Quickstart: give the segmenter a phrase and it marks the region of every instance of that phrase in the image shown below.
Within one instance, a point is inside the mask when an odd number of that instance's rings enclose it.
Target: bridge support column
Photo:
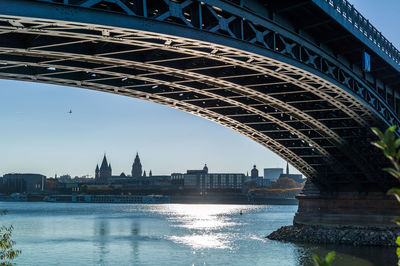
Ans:
[[[394,197],[378,192],[371,192],[367,194],[361,194],[357,192],[329,193],[321,193],[311,184],[307,184],[302,193],[297,196],[299,203],[298,210],[295,215],[293,223],[295,226],[306,225],[317,226],[331,228],[344,228],[375,229],[381,230],[390,229],[394,229],[399,227],[391,220],[396,217],[400,217],[400,203],[397,202]]]
[[[392,221],[393,218],[400,217],[400,204],[394,198],[383,193],[373,193],[361,194],[356,192],[326,193],[320,193],[318,189],[310,183],[308,181],[301,194],[297,196],[299,201],[299,205],[293,221],[293,226],[285,226],[270,234],[268,238],[274,240],[278,240],[294,242],[301,242],[321,244],[375,245],[386,246],[394,246],[400,228]]]

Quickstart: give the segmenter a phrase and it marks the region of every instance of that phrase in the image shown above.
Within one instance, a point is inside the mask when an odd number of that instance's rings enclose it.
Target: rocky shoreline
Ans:
[[[358,246],[396,246],[395,241],[399,234],[399,230],[381,230],[365,229],[343,228],[325,228],[310,226],[284,226],[265,237],[272,240],[277,240],[287,242],[312,243],[313,244],[334,244]]]

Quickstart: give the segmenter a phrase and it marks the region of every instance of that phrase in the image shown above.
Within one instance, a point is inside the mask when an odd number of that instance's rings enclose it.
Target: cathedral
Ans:
[[[99,184],[103,184],[108,182],[108,179],[112,178],[112,170],[111,165],[107,160],[106,155],[104,155],[103,160],[100,167],[97,165],[95,171],[95,182]],[[131,175],[132,178],[137,178],[146,177],[146,171],[142,172],[142,167],[138,153],[137,153],[132,166]],[[114,176],[117,177],[127,177],[123,173],[119,176]],[[148,176],[151,177],[152,175],[151,169]]]

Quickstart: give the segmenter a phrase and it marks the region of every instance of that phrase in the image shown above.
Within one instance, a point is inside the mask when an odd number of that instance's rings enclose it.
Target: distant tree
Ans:
[[[275,183],[274,181],[271,185],[271,188],[278,189],[279,189],[298,188],[302,186],[291,178],[283,177],[281,178],[279,178]]]
[[[16,250],[13,248],[16,242],[11,239],[13,229],[14,229],[12,225],[8,226],[4,225],[0,227],[0,266],[4,266],[15,265],[15,264],[11,262],[21,253],[21,250]],[[0,215],[4,215],[7,214],[7,210],[3,210]]]

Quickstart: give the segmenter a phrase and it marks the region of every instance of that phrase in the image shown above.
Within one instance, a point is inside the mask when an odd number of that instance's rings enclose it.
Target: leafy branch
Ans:
[[[17,257],[21,252],[21,250],[16,250],[13,248],[16,242],[11,239],[11,238],[13,230],[14,229],[12,225],[8,226],[1,226],[0,229],[0,266],[9,266],[14,265],[11,261]],[[0,214],[1,215],[5,215],[7,214],[7,210],[3,210]]]
[[[396,126],[391,126],[383,133],[377,128],[372,128],[372,131],[378,136],[379,140],[375,142],[372,142],[372,144],[382,150],[383,150],[384,154],[391,162],[394,168],[384,168],[383,170],[387,172],[396,178],[400,180],[400,138],[396,140],[395,132]]]
[[[399,180],[400,180],[400,138],[396,138],[395,131],[397,126],[391,126],[383,133],[377,128],[371,128],[374,133],[378,136],[379,140],[372,143],[375,146],[382,150],[385,156],[392,162],[393,168],[384,168],[383,170],[385,171]],[[394,195],[398,202],[400,202],[400,188],[392,188],[386,193],[390,195]],[[398,246],[396,250],[396,253],[399,259],[398,264],[400,266],[400,236],[397,236],[396,243]],[[400,218],[399,217],[392,219],[396,224],[400,226]]]

